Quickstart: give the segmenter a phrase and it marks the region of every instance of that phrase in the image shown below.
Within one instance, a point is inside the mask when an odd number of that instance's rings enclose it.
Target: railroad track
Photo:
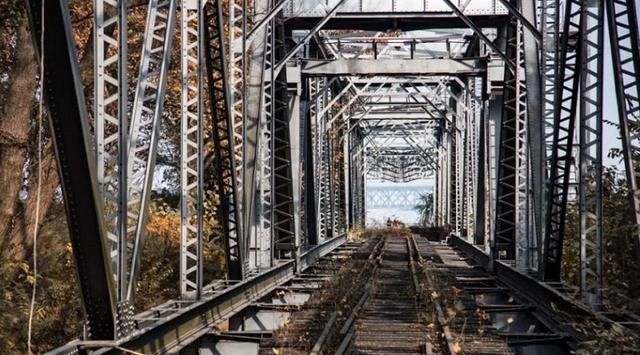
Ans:
[[[359,258],[342,268],[333,281],[322,288],[331,294],[315,294],[316,301],[311,301],[293,314],[285,327],[275,333],[273,338],[263,341],[260,348],[263,355],[326,354],[473,354],[496,355],[523,353],[552,355],[568,353],[567,341],[569,337],[527,302],[452,247],[397,232],[393,234],[387,233],[369,243],[369,247],[358,251]]]
[[[427,326],[418,316],[416,287],[418,286],[413,265],[411,246],[407,237],[397,234],[387,237],[376,271],[365,292],[349,318],[354,320],[344,325],[339,333],[343,336],[335,354],[426,354],[430,343],[427,336]]]
[[[434,349],[432,353],[453,354],[474,354],[493,355],[514,354],[507,341],[491,323],[491,312],[495,310],[513,310],[516,305],[511,303],[495,307],[484,303],[486,295],[499,290],[492,278],[483,269],[472,267],[467,261],[456,254],[451,248],[433,243],[423,238],[415,239],[412,235],[409,240],[415,253],[420,270],[418,278],[421,283],[421,299],[433,310],[432,323],[442,334],[441,338],[434,337]]]
[[[289,355],[316,354],[323,352],[333,344],[336,325],[346,321],[345,315],[351,313],[351,307],[357,302],[376,268],[380,254],[385,242],[385,235],[379,235],[357,251],[354,255],[354,259],[341,267],[339,271],[334,274],[333,279],[325,283],[321,289],[314,293],[310,301],[298,308],[291,308],[291,317],[286,321],[285,326],[274,333],[273,337],[263,339],[260,344],[260,355],[285,354]]]

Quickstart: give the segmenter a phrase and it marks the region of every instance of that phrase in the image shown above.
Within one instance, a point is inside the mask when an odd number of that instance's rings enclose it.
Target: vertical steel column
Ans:
[[[530,177],[532,173],[531,162],[533,155],[529,142],[530,136],[529,127],[528,92],[528,83],[525,79],[528,62],[525,57],[525,47],[522,23],[517,22],[516,27],[515,47],[516,55],[516,78],[515,82],[516,100],[516,162],[515,179],[516,203],[515,238],[516,250],[515,259],[517,268],[521,270],[527,270],[531,268],[531,254],[536,251],[532,248],[533,240],[531,213],[532,198],[531,194]]]
[[[602,81],[603,65],[604,7],[603,0],[583,0],[582,7],[581,29],[582,35],[581,45],[580,116],[579,136],[580,142],[579,206],[580,224],[580,289],[583,302],[597,307],[602,304],[602,129],[603,119],[602,104],[603,86]]]
[[[352,150],[351,144],[350,123],[347,117],[345,124],[345,132],[342,140],[342,153],[343,159],[342,184],[344,192],[343,195],[342,208],[344,212],[343,216],[344,220],[344,229],[348,231],[352,223],[353,219],[351,215],[352,210],[351,206],[352,200],[352,190],[350,185],[352,176],[351,172],[352,168],[352,157],[350,153]]]
[[[106,231],[111,247],[110,254],[117,290],[117,297],[120,302],[125,302],[127,287],[127,219],[126,215],[127,187],[128,94],[127,75],[127,1],[94,0],[94,56],[94,105],[96,156],[98,189],[102,199]]]
[[[523,101],[526,102],[526,140],[526,153],[524,157],[526,164],[524,175],[526,179],[527,220],[526,224],[528,229],[526,235],[525,252],[523,256],[527,259],[522,265],[523,268],[531,269],[536,268],[540,249],[536,246],[541,245],[544,220],[543,212],[546,205],[545,201],[547,186],[545,159],[546,155],[544,135],[545,135],[545,127],[543,119],[543,110],[544,104],[542,83],[541,82],[540,49],[535,37],[531,31],[524,31],[524,23],[520,23],[520,34],[522,42],[521,56],[523,72],[525,80]],[[527,23],[536,24],[536,5],[534,0],[520,1],[520,11]]]
[[[237,184],[238,183],[235,153],[236,152],[232,117],[231,113],[230,92],[224,42],[224,27],[223,2],[220,0],[208,1],[204,8],[204,22],[207,27],[203,35],[205,50],[206,73],[209,102],[208,114],[211,119],[211,135],[214,143],[215,167],[214,175],[216,188],[219,199],[218,218],[222,227],[225,244],[225,254],[228,279],[239,280],[243,278],[242,217],[239,207],[241,197]]]
[[[245,98],[246,66],[245,56],[246,52],[246,0],[229,0],[228,5],[228,49],[229,66],[227,79],[230,93],[229,97],[230,107],[229,113],[231,118],[234,146],[233,156],[235,160],[234,164],[235,170],[234,174],[236,179],[235,185],[238,196],[238,213],[242,218],[239,224],[243,225],[242,230],[243,234],[239,235],[241,252],[239,255],[243,264],[247,264],[248,237],[250,231],[246,209],[248,203],[244,192],[246,188],[252,186],[245,186],[245,165],[244,156],[246,140],[244,136],[246,128],[245,124],[246,102]]]
[[[355,131],[357,134],[356,142],[355,143],[357,155],[357,165],[355,175],[355,181],[357,194],[356,209],[357,213],[356,214],[358,221],[358,226],[364,227],[366,222],[366,205],[365,207],[366,195],[365,187],[366,183],[366,172],[364,148],[364,144],[361,129],[359,126]]]
[[[304,152],[304,192],[305,204],[304,208],[305,218],[305,232],[307,245],[318,245],[317,224],[317,216],[316,203],[317,197],[316,170],[315,151],[317,148],[314,138],[314,119],[316,111],[316,102],[315,98],[316,86],[316,79],[308,77],[306,90],[302,91],[305,93],[309,108],[308,112],[305,116],[305,128],[304,133],[305,137]]]
[[[488,159],[490,155],[488,151],[489,147],[487,136],[491,136],[488,131],[489,125],[489,121],[486,108],[486,103],[483,99],[483,81],[477,78],[474,82],[474,93],[478,99],[476,103],[476,125],[478,130],[477,143],[477,166],[476,179],[474,187],[474,192],[476,196],[475,211],[475,221],[474,244],[486,246],[488,241],[487,234],[490,228],[487,222],[490,221],[490,208],[489,204],[491,200],[490,194],[491,186],[490,169],[488,165]]]
[[[318,226],[319,230],[318,235],[324,241],[330,238],[331,208],[330,191],[330,137],[327,126],[327,121],[321,117],[316,117],[317,122],[316,125],[317,129],[316,133],[319,142],[317,148],[319,154],[318,165],[319,190],[318,197],[318,209],[319,215]],[[319,101],[319,107],[324,107],[324,104],[327,100],[325,88],[326,86],[326,79],[323,78],[318,93]]]
[[[304,247],[302,239],[303,235],[302,221],[303,213],[302,197],[303,171],[302,159],[303,139],[301,132],[303,125],[301,114],[301,102],[302,80],[299,69],[292,72],[294,73],[288,73],[286,77],[287,81],[288,99],[287,107],[288,111],[289,125],[288,129],[290,150],[291,192],[291,199],[293,218],[293,224],[294,246],[295,250],[294,255],[298,261]]]
[[[545,199],[545,211],[550,208],[552,202],[548,200],[551,187],[550,174],[554,142],[554,128],[556,105],[556,89],[559,71],[560,42],[561,38],[559,33],[561,8],[560,5],[560,0],[540,0],[541,9],[540,12],[540,24],[542,36],[541,56],[542,92],[544,135],[545,161],[545,168],[547,172],[543,178],[547,187]],[[547,225],[547,213],[545,212],[545,224],[544,228],[546,231]]]
[[[263,75],[263,89],[261,93],[262,97],[260,104],[258,141],[256,145],[256,187],[257,191],[256,214],[255,219],[251,217],[251,223],[256,222],[257,226],[246,226],[251,229],[249,232],[250,266],[258,270],[264,267],[270,267],[273,253],[272,216],[273,203],[272,172],[272,127],[274,99],[273,94],[273,88],[274,82],[272,73],[275,59],[273,50],[274,40],[274,21],[269,21],[261,32],[265,40],[264,44],[254,43],[254,54],[261,54],[263,71],[270,75]],[[259,69],[259,65],[254,65],[251,69]],[[253,106],[247,108],[248,112],[252,112]],[[252,104],[254,100],[249,100]]]
[[[277,259],[294,258],[298,255],[296,249],[297,245],[293,190],[293,183],[297,178],[292,170],[292,162],[288,92],[287,81],[287,70],[283,70],[275,76],[275,64],[271,71],[273,80],[272,87],[272,143],[271,147],[272,157],[272,186],[273,190],[272,219],[272,237],[275,244],[274,252]],[[280,23],[276,23],[273,30],[273,43],[274,63],[282,59],[286,53],[284,25]]]
[[[444,157],[445,165],[444,163],[445,170],[443,176],[443,196],[445,225],[448,231],[450,229],[454,220],[452,217],[452,201],[456,201],[451,194],[455,191],[451,187],[454,176],[453,176],[455,165],[455,154],[454,156],[452,137],[453,126],[448,119],[447,121],[444,136]]]
[[[500,135],[499,130],[500,128],[498,124],[502,113],[502,109],[501,104],[503,100],[501,95],[494,95],[498,98],[489,101],[487,109],[486,121],[487,138],[486,136],[487,154],[486,166],[487,166],[486,178],[489,183],[487,191],[487,201],[485,213],[485,251],[489,254],[495,235],[495,225],[497,186],[497,158],[499,146],[498,139]]]
[[[467,222],[468,206],[467,202],[469,197],[466,192],[467,181],[466,180],[467,175],[466,156],[467,141],[466,133],[468,129],[466,119],[466,115],[463,108],[466,105],[464,93],[458,92],[455,98],[455,106],[452,108],[455,113],[455,120],[456,124],[455,133],[455,148],[456,170],[455,174],[456,178],[455,182],[456,190],[455,209],[456,207],[456,231],[460,237],[467,238]],[[456,91],[464,89],[457,86]]]
[[[182,0],[181,7],[181,103],[181,190],[180,209],[181,213],[180,246],[180,290],[182,299],[199,299],[202,293],[203,277],[202,253],[203,243],[203,204],[204,200],[203,161],[204,152],[203,147],[204,140],[203,123],[203,100],[201,94],[203,87],[202,31],[206,28],[203,22],[203,8],[200,0]]]
[[[563,33],[558,62],[558,72],[554,92],[553,132],[549,178],[550,185],[547,200],[547,210],[543,254],[540,273],[542,279],[546,281],[560,281],[562,256],[568,195],[570,187],[570,180],[573,150],[574,144],[575,120],[577,109],[579,84],[581,61],[579,54],[581,44],[581,0],[569,0],[566,5],[563,23]]]
[[[493,258],[521,261],[527,261],[528,243],[529,237],[527,219],[529,214],[528,205],[528,173],[526,142],[527,137],[526,124],[526,85],[524,79],[524,58],[522,54],[522,25],[513,17],[506,28],[507,40],[506,56],[516,65],[513,70],[505,65],[505,71],[503,104],[499,135],[499,148],[497,156],[498,165],[497,170],[496,202],[494,238],[492,238],[491,253]],[[519,263],[518,267],[525,268],[529,266]]]
[[[637,128],[640,124],[640,46],[639,25],[637,15],[637,6],[635,0],[606,0],[610,40],[612,48],[612,53],[618,108],[620,115],[620,123],[624,154],[627,183],[629,191],[630,205],[633,209],[636,225],[640,225],[640,191],[638,187],[640,179],[640,170],[637,159],[640,154],[640,135]],[[633,236],[636,252],[636,257],[640,259],[640,231],[637,226]]]
[[[253,40],[247,43],[247,13],[243,12],[243,24],[236,25],[236,48],[234,52],[238,60],[243,60],[245,69],[243,83],[237,78],[236,86],[242,84],[243,118],[241,123],[242,149],[242,178],[243,188],[245,261],[248,271],[253,272],[272,265],[273,259],[272,215],[273,201],[271,154],[272,129],[273,81],[272,68],[275,64],[273,56],[273,36],[274,26],[273,21],[267,21],[265,26],[255,30]],[[252,24],[259,22],[271,9],[269,1],[243,1],[245,9],[253,8]],[[231,7],[240,3],[236,1]]]

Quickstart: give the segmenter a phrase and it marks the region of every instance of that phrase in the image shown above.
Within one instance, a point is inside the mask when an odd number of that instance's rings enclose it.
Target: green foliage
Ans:
[[[68,239],[64,218],[53,218],[45,222],[39,238],[37,293],[33,323],[33,341],[35,353],[42,353],[57,345],[61,345],[82,334],[82,313],[73,257]],[[0,348],[3,354],[22,354],[26,352],[28,316],[34,278],[32,269],[29,262],[11,263],[0,260],[0,309],[4,310],[0,314]]]
[[[81,336],[83,316],[74,260],[62,205],[57,205],[52,212],[52,216],[44,223],[39,237],[38,260],[38,281],[33,333],[34,351],[39,354]],[[179,212],[165,204],[161,203],[152,205],[141,264],[141,273],[137,287],[136,308],[140,311],[178,297],[180,222]],[[26,352],[28,315],[33,281],[33,271],[30,266],[31,260],[13,264],[0,259],[0,354],[22,354]],[[220,244],[221,240],[216,220],[209,218],[205,224],[206,236],[215,236],[204,242],[205,275],[210,279],[222,277],[224,269],[224,250]]]
[[[608,290],[607,297],[608,306],[621,310],[637,306],[628,300],[640,297],[640,279],[636,278],[640,271],[640,263],[635,256],[633,243],[634,219],[629,205],[628,192],[625,180],[620,178],[620,172],[614,167],[605,168],[603,180],[603,222],[602,229],[604,269],[604,287]],[[579,231],[578,201],[574,201],[568,206],[565,239],[563,253],[563,279],[571,285],[579,285],[580,238]]]
[[[419,195],[418,200],[418,204],[414,208],[420,215],[420,225],[426,226],[432,220],[433,216],[433,207],[434,203],[433,198],[433,194],[428,192]]]

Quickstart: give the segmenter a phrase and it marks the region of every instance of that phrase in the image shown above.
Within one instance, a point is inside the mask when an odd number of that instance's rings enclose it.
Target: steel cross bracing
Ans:
[[[206,331],[212,324],[233,315],[342,242],[348,229],[366,225],[368,208],[393,205],[397,200],[378,199],[370,181],[403,182],[426,179],[433,182],[434,215],[429,224],[451,231],[522,272],[537,271],[539,280],[561,281],[562,252],[570,199],[578,201],[581,256],[580,270],[581,300],[593,306],[603,305],[602,159],[604,16],[608,18],[622,145],[635,223],[640,223],[637,156],[640,113],[640,46],[636,4],[633,0],[449,1],[412,1],[300,0],[278,1],[246,0],[151,0],[148,5],[137,78],[131,98],[127,86],[127,10],[126,1],[95,0],[94,132],[90,132],[78,70],[66,0],[46,1],[45,63],[47,99],[87,323],[86,340],[117,341],[129,350],[166,352]],[[180,171],[180,265],[177,289],[181,299],[132,315],[150,207],[156,157],[163,120],[173,119],[164,104],[170,65],[180,66],[180,137],[176,149]],[[214,201],[224,239],[226,278],[205,286],[203,274],[203,245],[213,236],[205,235],[205,206]],[[41,0],[30,0],[30,19],[38,29]],[[404,192],[403,203],[414,203],[417,193]],[[577,196],[569,195],[577,172]],[[397,31],[385,32],[391,20]],[[633,239],[640,248],[639,232]]]

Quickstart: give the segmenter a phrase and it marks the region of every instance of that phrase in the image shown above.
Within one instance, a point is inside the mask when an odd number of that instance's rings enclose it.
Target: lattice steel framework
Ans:
[[[105,217],[105,224],[111,247],[110,255],[117,288],[118,299],[122,301],[126,300],[127,280],[126,260],[127,252],[127,222],[127,205],[127,157],[128,129],[127,36],[127,6],[125,1],[97,0],[95,4],[94,20],[95,24],[94,37],[95,48],[94,75],[94,101],[96,171]]]
[[[143,38],[141,57],[132,110],[128,150],[128,196],[127,200],[128,212],[128,242],[133,244],[127,294],[131,297],[135,292],[144,237],[148,214],[159,137],[170,57],[176,17],[176,0],[152,0],[149,4]]]
[[[181,186],[181,253],[180,268],[181,294],[182,298],[200,298],[202,292],[203,276],[203,266],[201,262],[203,249],[204,178],[203,176],[204,154],[202,153],[204,144],[204,131],[203,98],[201,94],[203,90],[203,45],[201,29],[206,28],[200,25],[204,18],[202,5],[199,1],[191,2],[184,0],[181,4],[181,69],[182,75],[181,92]]]
[[[602,301],[602,168],[602,140],[603,116],[602,97],[604,30],[604,0],[589,1],[582,4],[581,28],[580,68],[581,74],[579,102],[579,186],[578,191],[579,197],[580,265],[580,282],[582,299],[585,303],[599,305]]]
[[[563,33],[570,34],[563,37],[559,55],[558,72],[558,78],[554,92],[554,101],[557,105],[554,109],[552,146],[550,160],[548,209],[547,210],[543,258],[541,265],[541,277],[546,280],[553,281],[560,281],[562,251],[565,229],[565,223],[571,165],[575,132],[575,115],[578,101],[575,93],[578,92],[580,75],[578,70],[581,66],[581,59],[578,55],[578,50],[581,46],[581,18],[582,14],[579,1],[568,1],[565,8]]]
[[[206,47],[205,51],[209,108],[208,113],[211,119],[210,129],[214,144],[215,164],[215,183],[219,201],[218,216],[225,238],[227,276],[233,280],[243,279],[242,218],[240,208],[240,193],[237,187],[236,160],[234,155],[236,151],[232,118],[230,111],[230,95],[227,83],[227,70],[223,30],[224,26],[222,5],[221,1],[209,2],[205,7],[205,22],[207,26],[204,37]]]
[[[631,204],[635,218],[634,223],[640,226],[640,191],[638,187],[640,176],[640,168],[637,160],[640,155],[640,98],[640,37],[638,32],[639,24],[637,16],[637,3],[633,1],[612,0],[606,1],[610,40],[612,47],[612,55],[618,107],[620,114],[620,124],[627,181],[630,193]],[[638,257],[640,257],[640,230],[635,230],[634,241]]]
[[[66,0],[47,0],[45,16],[52,31],[45,32],[45,87],[82,296],[87,316],[87,337],[91,340],[122,339],[138,328],[141,339],[160,328],[186,342],[185,334],[198,334],[211,326],[208,319],[194,322],[193,309],[220,309],[216,300],[231,298],[245,305],[256,300],[268,279],[272,289],[306,265],[306,248],[324,248],[341,240],[349,228],[366,224],[367,180],[405,181],[434,178],[434,217],[431,223],[487,247],[491,256],[514,264],[521,271],[536,270],[543,281],[561,281],[562,255],[572,174],[577,174],[580,245],[580,289],[583,302],[596,306],[602,305],[602,174],[604,15],[608,20],[625,164],[635,224],[640,224],[639,168],[640,144],[640,42],[635,0],[541,0],[537,16],[532,1],[466,2],[382,1],[378,2],[292,0],[288,1],[151,0],[148,4],[135,90],[128,98],[127,1],[95,0],[94,137],[90,137]],[[180,180],[180,302],[169,303],[134,317],[133,310],[162,122],[170,116],[163,104],[174,53],[180,58],[180,138],[178,143]],[[205,287],[203,272],[204,243],[214,238],[205,234],[204,205],[215,202],[226,254],[226,278]],[[41,0],[30,0],[30,19],[38,37]],[[640,256],[640,234],[637,230],[633,237]],[[377,19],[368,23],[362,19],[364,12]],[[368,73],[357,76],[340,66]],[[171,46],[178,32],[180,46]],[[397,33],[381,32],[393,25]],[[571,170],[576,157],[580,168]]]

